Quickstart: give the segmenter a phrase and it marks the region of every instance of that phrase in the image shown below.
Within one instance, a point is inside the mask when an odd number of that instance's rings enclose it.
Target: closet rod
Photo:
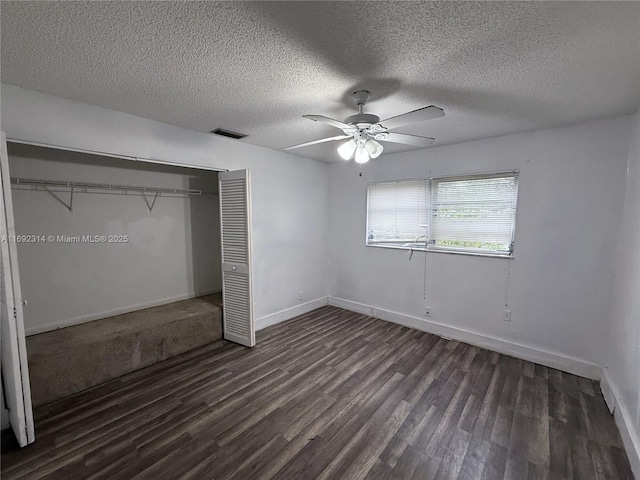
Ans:
[[[191,189],[181,189],[154,187],[115,184],[84,182],[69,181],[59,180],[47,180],[27,178],[11,177],[11,183],[17,185],[52,187],[59,187],[102,190],[133,191],[143,193],[158,194],[201,195],[201,190]]]

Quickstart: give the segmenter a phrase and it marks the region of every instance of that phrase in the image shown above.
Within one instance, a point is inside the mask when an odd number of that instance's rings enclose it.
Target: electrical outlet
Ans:
[[[511,310],[506,309],[504,310],[503,311],[502,320],[506,322],[511,322]]]
[[[431,315],[431,307],[427,306],[425,306],[425,315],[426,317],[430,317]]]
[[[302,291],[300,292],[299,293],[298,301],[300,302],[304,301],[304,296]]]

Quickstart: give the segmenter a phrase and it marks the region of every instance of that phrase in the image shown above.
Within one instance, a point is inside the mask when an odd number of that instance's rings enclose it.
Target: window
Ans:
[[[381,183],[370,185],[368,191],[368,230],[367,243],[371,245],[379,245],[400,247],[418,242],[425,244],[427,231],[428,185],[428,180],[409,180],[404,181]]]
[[[411,180],[370,184],[368,188],[367,227],[367,245],[440,251],[510,256],[513,252],[518,176],[514,171],[506,173],[435,178],[427,180]]]

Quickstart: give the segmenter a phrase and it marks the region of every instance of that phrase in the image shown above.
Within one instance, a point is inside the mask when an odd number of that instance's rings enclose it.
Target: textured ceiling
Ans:
[[[339,134],[340,130],[301,118],[303,114],[320,114],[341,120],[355,112],[348,93],[363,87],[373,92],[365,111],[385,118],[434,103],[445,110],[446,117],[398,129],[402,132],[436,137],[434,146],[634,112],[640,105],[640,2],[125,2],[1,2],[1,81],[201,131],[209,131],[220,127],[249,134],[243,141],[276,149]],[[295,153],[325,161],[337,161],[336,143],[302,148]],[[386,153],[407,148],[386,143]]]

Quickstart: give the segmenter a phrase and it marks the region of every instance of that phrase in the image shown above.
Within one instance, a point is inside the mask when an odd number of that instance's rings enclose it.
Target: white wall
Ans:
[[[627,445],[627,449],[636,477],[640,476],[640,112],[633,117],[633,134],[629,150],[623,213],[616,256],[613,286],[613,299],[610,324],[611,333],[606,360],[607,380],[615,398],[613,402],[616,406],[616,419]]]
[[[12,189],[17,234],[60,237],[128,235],[127,243],[66,243],[59,241],[18,244],[23,297],[29,301],[25,308],[25,328],[28,335],[151,306],[221,291],[220,240],[219,209],[216,172],[149,164],[50,149],[9,144],[10,168],[13,176],[49,180],[79,181],[203,190],[206,194],[184,198],[159,197],[150,212],[142,197],[133,196],[75,193],[72,212],[45,191],[26,190],[14,185]],[[69,193],[58,193],[63,200],[68,201]]]
[[[611,301],[610,289],[615,251],[615,235],[622,207],[628,141],[631,124],[629,116],[580,125],[537,131],[382,157],[363,166],[361,178],[354,163],[333,165],[330,172],[332,285],[331,294],[339,298],[412,317],[429,329],[499,347],[495,339],[522,346],[516,353],[542,351],[541,361],[548,351],[567,361],[566,369],[598,378],[604,358]],[[520,169],[520,180],[514,260],[430,252],[426,254],[426,275],[427,299],[423,298],[425,253],[417,252],[408,260],[406,251],[365,246],[366,187],[369,182],[476,172]],[[506,303],[512,311],[512,321],[508,324],[500,319]],[[424,314],[424,305],[432,307],[431,321],[448,328],[428,324]],[[573,360],[593,366],[571,368]]]
[[[327,296],[328,192],[328,166],[320,162],[289,154],[251,145],[238,141],[197,132],[102,108],[8,85],[2,85],[1,95],[2,105],[1,127],[10,138],[152,159],[179,164],[221,169],[250,169],[252,176],[253,244],[255,317],[259,319],[299,305],[299,292],[303,292],[303,303]]]

